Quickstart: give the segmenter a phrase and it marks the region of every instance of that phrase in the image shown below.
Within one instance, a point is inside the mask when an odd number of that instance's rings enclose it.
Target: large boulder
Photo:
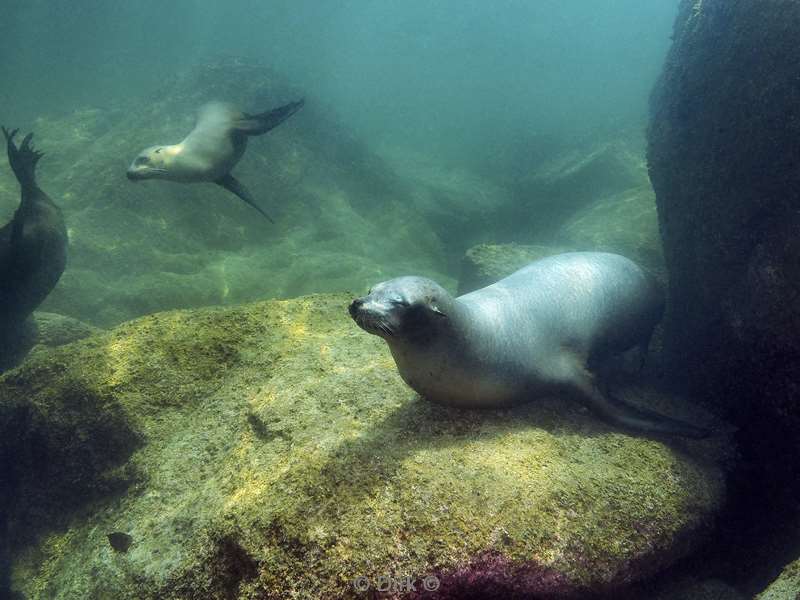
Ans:
[[[556,240],[566,246],[577,249],[618,253],[628,257],[645,267],[664,282],[665,276],[654,194],[651,185],[647,185],[614,192],[599,197],[572,215],[564,224],[556,236]]]
[[[416,214],[420,215],[441,241],[452,266],[454,257],[459,257],[471,246],[497,239],[498,216],[508,205],[513,203],[513,198],[508,189],[497,182],[459,165],[443,164],[440,157],[421,154],[418,148],[408,149],[391,148],[383,146],[379,150],[380,155],[404,183]]]
[[[36,311],[25,321],[20,329],[19,334],[11,339],[4,340],[5,346],[0,349],[0,373],[19,364],[30,352],[38,349],[59,346],[84,338],[101,331],[100,329],[70,317],[48,312]]]
[[[766,590],[756,596],[756,600],[796,600],[800,595],[800,560],[797,560],[786,567],[775,581],[770,584]]]
[[[564,223],[556,232],[547,237],[555,241],[550,245],[505,243],[507,244],[479,244],[469,249],[462,259],[458,290],[462,294],[489,285],[533,261],[557,253],[571,251],[600,251],[617,253],[628,257],[645,267],[663,282],[665,278],[654,195],[651,187],[647,185],[613,192],[600,196],[564,217]]]
[[[462,295],[489,285],[509,275],[533,261],[566,251],[562,248],[536,245],[511,244],[480,244],[469,249],[462,260],[461,271],[458,287],[458,294]]]
[[[653,97],[648,154],[650,173],[656,196],[670,286],[665,327],[665,348],[672,378],[725,406],[747,428],[760,421],[771,438],[782,438],[800,459],[800,278],[800,143],[800,88],[797,84],[797,65],[800,61],[800,3],[792,1],[742,0],[683,0],[675,27],[674,42]]]
[[[615,195],[625,190],[644,186],[649,187],[646,165],[642,154],[633,143],[621,140],[590,146],[580,146],[567,150],[562,150],[537,164],[532,164],[526,175],[518,180],[512,190],[515,196],[514,202],[507,204],[498,218],[501,222],[501,227],[508,232],[525,232],[531,239],[548,240],[576,213],[600,199]]]
[[[439,586],[438,598],[512,597],[608,590],[651,574],[687,552],[709,526],[723,499],[724,441],[668,441],[638,437],[615,430],[569,402],[556,398],[508,410],[477,412],[441,408],[419,398],[401,381],[384,341],[360,331],[347,316],[348,295],[316,295],[288,301],[269,301],[236,307],[160,313],[124,324],[111,331],[37,354],[0,379],[0,501],[5,509],[11,588],[23,598],[203,599],[342,598],[356,595],[355,585],[386,586],[386,576]],[[696,408],[675,406],[665,396],[646,395],[655,408],[687,418],[703,418]]]
[[[645,592],[634,598],[637,600],[745,600],[752,598],[740,592],[735,588],[722,581],[714,579],[698,580],[693,577],[687,577],[676,581],[672,581],[665,585],[663,589],[652,592]]]

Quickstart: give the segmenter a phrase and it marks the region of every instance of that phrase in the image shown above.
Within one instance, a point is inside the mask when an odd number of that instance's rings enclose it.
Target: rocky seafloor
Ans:
[[[0,423],[3,467],[12,477],[3,494],[9,517],[7,532],[16,549],[11,565],[10,586],[25,598],[357,598],[354,579],[364,576],[376,586],[381,577],[436,577],[440,587],[433,597],[457,598],[486,591],[505,597],[568,595],[610,590],[654,573],[686,553],[708,530],[724,498],[724,465],[730,454],[723,438],[692,442],[649,439],[614,430],[574,404],[555,398],[511,410],[468,412],[438,407],[417,397],[399,378],[385,342],[358,329],[347,314],[348,295],[327,294],[224,308],[166,312],[144,317],[86,339],[35,354],[0,380]],[[631,389],[631,395],[683,418],[707,420],[709,415],[641,389]],[[132,543],[125,553],[114,549],[107,535],[117,532],[131,536]]]

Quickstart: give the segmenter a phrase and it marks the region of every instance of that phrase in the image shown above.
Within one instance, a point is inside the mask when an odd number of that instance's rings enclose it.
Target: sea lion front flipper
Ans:
[[[304,98],[296,101],[260,114],[250,115],[245,113],[241,119],[235,121],[234,125],[235,129],[249,136],[254,136],[261,135],[276,127],[295,113],[304,105]]]
[[[245,186],[229,173],[214,182],[234,194],[259,212],[272,223],[276,223],[254,200]]]
[[[18,181],[23,188],[27,186],[35,184],[35,169],[38,162],[45,153],[35,150],[31,142],[34,133],[30,133],[24,137],[18,148],[13,141],[18,131],[16,128],[9,132],[5,127],[0,127],[5,138],[6,142],[9,163]]]

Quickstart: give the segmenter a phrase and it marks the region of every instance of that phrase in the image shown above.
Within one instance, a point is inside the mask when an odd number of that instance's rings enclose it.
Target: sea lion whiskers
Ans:
[[[394,336],[396,331],[379,315],[362,312],[356,315],[355,319],[358,325],[364,329],[373,332],[380,331],[389,336]]]

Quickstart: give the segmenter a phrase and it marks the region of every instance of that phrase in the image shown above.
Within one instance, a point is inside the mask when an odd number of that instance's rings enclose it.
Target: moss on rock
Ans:
[[[765,590],[760,594],[756,596],[756,600],[796,600],[800,595],[800,560],[797,560],[787,566],[776,580]]]
[[[662,280],[667,279],[664,270],[654,191],[647,185],[614,193],[598,199],[573,215],[560,230],[557,239],[560,243],[576,249],[619,253],[634,260],[647,268]]]
[[[32,356],[23,366],[0,379],[0,413],[7,417],[10,406],[41,414],[36,423],[17,421],[15,437],[6,438],[9,419],[2,420],[6,460],[34,438],[43,442],[16,488],[9,528],[17,542],[12,571],[13,588],[27,598],[203,598],[339,598],[355,596],[354,577],[438,575],[443,594],[482,585],[531,593],[605,589],[650,574],[684,552],[720,506],[724,485],[719,463],[725,447],[716,441],[666,443],[616,432],[575,406],[552,399],[509,410],[478,412],[445,409],[418,398],[401,381],[384,342],[359,330],[346,315],[347,295],[323,295],[230,308],[169,312],[146,317],[94,337]],[[114,551],[106,536],[113,532],[127,533],[134,541],[126,553]],[[55,499],[75,507],[67,522],[51,522]],[[20,509],[33,498],[39,517],[32,536],[31,512]],[[46,479],[32,477],[41,464],[53,465]]]

